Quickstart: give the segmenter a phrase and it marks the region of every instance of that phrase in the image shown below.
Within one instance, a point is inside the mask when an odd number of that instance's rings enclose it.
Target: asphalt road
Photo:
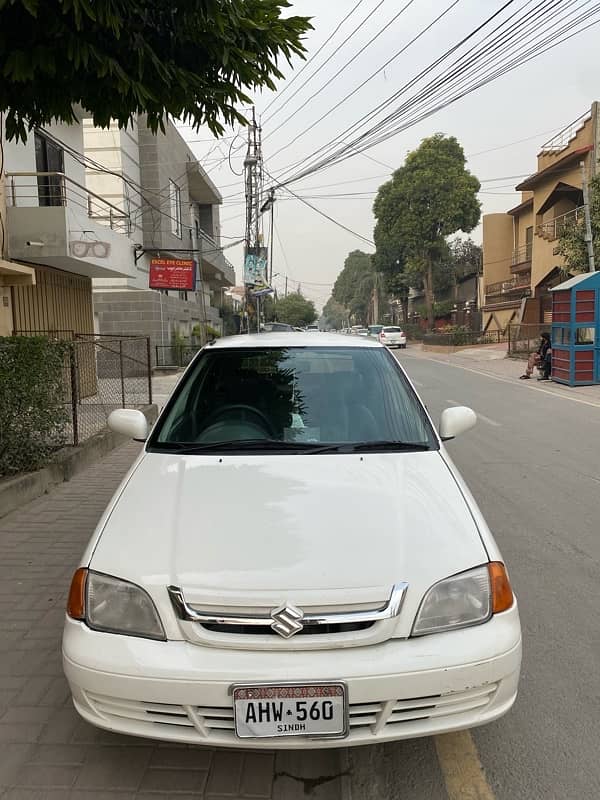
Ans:
[[[478,427],[449,444],[448,450],[472,490],[502,550],[519,602],[524,638],[524,657],[520,694],[514,709],[502,720],[471,732],[475,747],[468,757],[483,768],[484,787],[474,770],[474,788],[469,788],[469,779],[452,783],[452,758],[442,759],[434,739],[349,751],[353,800],[400,798],[528,800],[595,800],[600,797],[600,613],[599,571],[600,553],[600,390],[598,396],[599,407],[532,390],[533,385],[506,381],[412,355],[410,351],[397,354],[436,421],[445,406],[470,405],[479,415]],[[468,773],[472,765],[454,764],[458,772]]]

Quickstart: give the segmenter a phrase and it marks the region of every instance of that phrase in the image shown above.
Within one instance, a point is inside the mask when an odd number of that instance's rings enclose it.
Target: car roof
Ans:
[[[343,334],[331,333],[268,332],[223,337],[206,346],[210,349],[237,348],[291,347],[311,347],[320,346],[324,347],[365,348],[381,348],[382,346],[375,340],[356,339]]]

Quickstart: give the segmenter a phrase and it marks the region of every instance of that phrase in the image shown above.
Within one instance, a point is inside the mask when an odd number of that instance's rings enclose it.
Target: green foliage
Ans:
[[[582,218],[579,222],[567,221],[561,230],[557,252],[565,259],[565,278],[569,273],[578,272],[587,272],[589,268],[588,252],[585,237],[585,224]],[[590,182],[589,188],[592,235],[596,260],[600,258],[600,176],[596,176]]]
[[[146,113],[151,131],[163,130],[167,114],[195,126],[206,124],[216,136],[224,133],[224,125],[246,122],[238,107],[253,103],[246,92],[275,88],[275,81],[283,77],[278,65],[280,60],[304,54],[303,35],[312,27],[307,17],[282,17],[282,11],[291,5],[285,0],[167,0],[0,0],[0,113],[6,112],[6,133],[9,139],[26,139],[27,131],[56,119],[69,123],[74,121],[73,103],[91,111],[96,126],[107,127],[112,118],[125,128],[136,113]]]
[[[305,298],[299,293],[291,293],[286,297],[278,299],[274,306],[274,317],[277,321],[291,325],[295,327],[302,327],[314,322],[317,317],[316,309],[313,302]]]
[[[205,327],[206,337],[210,340],[216,339],[221,337],[220,331],[208,324]]]
[[[68,418],[65,402],[65,377],[68,370],[66,356],[68,343],[50,340],[45,337],[0,337],[0,475],[8,475],[40,468],[48,461],[52,453],[66,442],[66,425]]]
[[[326,328],[332,328],[336,330],[339,330],[346,326],[348,321],[348,313],[344,305],[338,302],[331,296],[323,308],[323,318]]]
[[[434,302],[432,307],[434,319],[442,319],[450,315],[454,307],[454,303],[451,299],[438,302]],[[424,305],[415,307],[415,312],[419,314],[422,318],[427,316],[427,309]]]
[[[337,278],[332,291],[332,298],[346,309],[352,321],[357,324],[366,324],[368,312],[376,279],[372,256],[359,250],[350,252],[344,263],[344,267]]]
[[[377,220],[374,235],[377,250],[375,260],[378,268],[390,274],[403,273],[407,284],[411,286],[420,280],[424,286],[429,323],[433,325],[433,308],[434,272],[447,258],[448,248],[445,239],[459,230],[469,233],[477,224],[480,217],[480,204],[477,198],[480,182],[465,167],[466,162],[463,149],[455,138],[437,135],[424,139],[418,149],[409,153],[404,165],[394,172],[392,179],[380,187],[374,205],[374,213]]]

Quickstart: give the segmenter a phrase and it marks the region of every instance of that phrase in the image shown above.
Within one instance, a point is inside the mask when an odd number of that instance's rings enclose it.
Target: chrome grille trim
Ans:
[[[388,601],[382,606],[372,610],[347,612],[314,614],[308,613],[303,615],[302,621],[305,626],[348,625],[366,623],[373,623],[394,618],[399,615],[408,586],[407,582],[398,582],[393,587]],[[204,625],[235,626],[248,626],[270,628],[274,624],[273,612],[263,615],[212,614],[197,611],[186,602],[181,588],[170,585],[167,589],[172,604],[177,616],[181,620],[198,623]]]

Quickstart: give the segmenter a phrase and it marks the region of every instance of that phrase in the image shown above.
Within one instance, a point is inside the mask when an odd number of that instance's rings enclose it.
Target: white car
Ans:
[[[379,342],[328,335],[267,333],[224,338],[205,346],[188,368],[149,435],[142,412],[118,409],[109,418],[112,429],[146,444],[103,515],[72,580],[63,640],[64,668],[78,713],[97,727],[136,736],[209,746],[266,748],[319,748],[369,744],[468,728],[500,718],[515,702],[521,661],[521,633],[517,606],[499,548],[442,443],[474,425],[475,413],[461,406],[443,411],[438,433],[400,365]]]
[[[407,339],[405,334],[400,327],[394,326],[384,326],[379,335],[379,341],[386,346],[392,348],[390,347],[406,348]]]

